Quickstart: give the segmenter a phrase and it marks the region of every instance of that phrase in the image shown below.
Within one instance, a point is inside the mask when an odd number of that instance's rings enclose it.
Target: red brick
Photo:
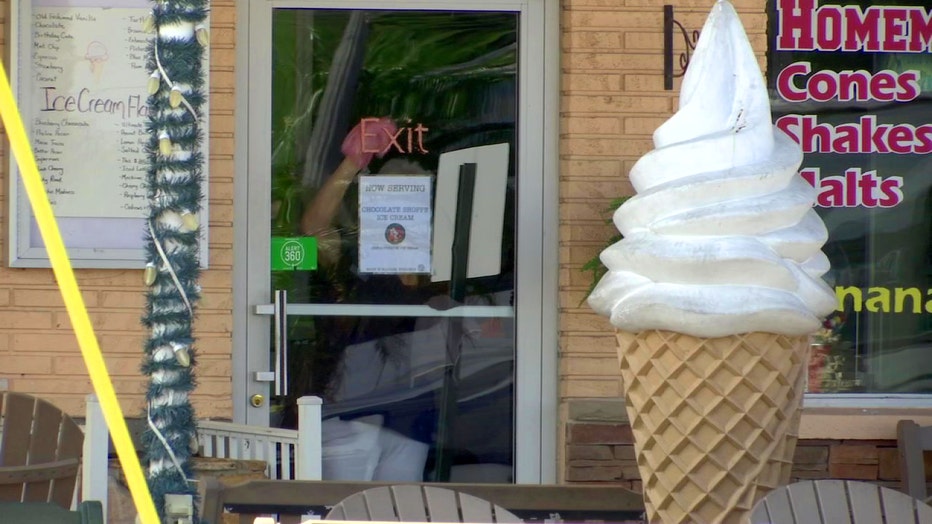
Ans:
[[[604,481],[617,480],[622,478],[622,469],[619,465],[612,467],[571,467],[567,468],[567,481],[576,482],[599,481]]]
[[[844,444],[830,447],[830,455],[829,460],[831,464],[878,464],[878,447],[871,445],[848,445]]]
[[[793,464],[793,471],[826,471],[828,467],[827,461],[822,463],[806,464]]]
[[[636,460],[636,453],[633,445],[618,445],[614,447],[614,457],[619,460]]]
[[[620,461],[614,460],[570,460],[568,466],[576,468],[599,468],[617,467],[625,466]]]
[[[829,477],[839,479],[862,480],[876,480],[878,477],[878,468],[876,464],[872,465],[839,463],[833,463],[829,465]]]
[[[641,480],[640,472],[636,464],[634,465],[622,465],[622,478],[630,480]]]
[[[614,457],[611,447],[604,445],[584,446],[586,445],[571,445],[567,447],[567,459],[571,461],[578,460],[612,460]]]
[[[895,448],[880,448],[878,456],[879,460],[878,469],[878,478],[882,480],[899,480],[900,478],[898,450]]]
[[[829,448],[826,446],[813,446],[797,445],[794,455],[793,462],[797,465],[805,464],[806,465],[820,464],[824,465],[828,462],[829,452]]]
[[[634,439],[633,434],[629,425],[625,424],[569,424],[567,430],[567,439],[570,444],[634,444]]]
[[[803,446],[816,446],[823,445],[827,446],[838,445],[842,443],[842,440],[820,439],[807,439],[799,441],[798,445]]]
[[[841,444],[848,445],[867,445],[881,447],[896,447],[897,443],[895,440],[876,439],[874,440],[843,440]]]
[[[791,483],[800,480],[814,480],[821,479],[830,478],[827,471],[805,471],[793,470],[791,473]]]

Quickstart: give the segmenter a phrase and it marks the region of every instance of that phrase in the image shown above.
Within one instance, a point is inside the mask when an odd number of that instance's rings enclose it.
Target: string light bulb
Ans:
[[[154,263],[150,262],[146,264],[144,271],[144,284],[147,286],[152,286],[156,279],[157,273],[157,269]]]
[[[207,47],[209,43],[209,32],[207,28],[203,23],[200,23],[195,26],[195,35],[196,39],[201,46]]]
[[[191,361],[190,354],[186,345],[176,342],[171,342],[171,346],[175,357],[176,362],[183,367],[190,367]]]
[[[143,31],[147,33],[151,33],[155,32],[156,27],[155,22],[155,16],[151,13],[145,17],[142,21],[142,27]]]
[[[168,156],[172,154],[173,150],[173,145],[167,132],[163,130],[159,135],[159,152],[164,156]]]
[[[172,109],[178,108],[182,102],[183,96],[180,88],[174,85],[171,89],[169,97],[169,104]]]
[[[153,95],[157,93],[161,84],[161,74],[157,70],[152,72],[148,80],[147,85],[147,91],[149,95]]]
[[[199,221],[197,215],[189,211],[186,210],[181,213],[182,226],[189,231],[195,231],[199,226]]]

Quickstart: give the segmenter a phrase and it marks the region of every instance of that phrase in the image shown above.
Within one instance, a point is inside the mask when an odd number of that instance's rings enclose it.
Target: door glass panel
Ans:
[[[273,405],[273,425],[295,427],[295,399],[306,394],[323,397],[324,478],[354,480],[512,482],[514,470],[514,336],[515,228],[518,14],[505,12],[278,9],[273,11],[272,102],[272,211],[270,232],[273,237],[314,236],[319,244],[317,271],[272,271],[272,290],[287,290],[288,389]],[[458,182],[463,164],[476,163],[475,194]],[[471,209],[465,222],[456,222],[456,209]],[[414,187],[430,193],[423,206]],[[484,229],[468,235],[471,221]],[[453,251],[468,239],[468,251]]]

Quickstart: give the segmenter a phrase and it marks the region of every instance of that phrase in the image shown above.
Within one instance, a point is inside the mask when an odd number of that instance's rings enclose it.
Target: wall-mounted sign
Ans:
[[[149,165],[145,147],[149,140],[146,87],[151,71],[146,71],[147,47],[154,34],[145,32],[143,22],[152,9],[146,0],[20,0],[14,3],[14,54],[13,83],[41,175],[73,264],[77,267],[139,267],[144,258],[144,235],[149,209],[146,180]],[[11,163],[10,264],[14,266],[50,266],[42,241],[18,177],[16,163]],[[202,234],[201,265],[207,265],[206,195],[200,221]],[[204,153],[206,159],[207,118],[201,121]],[[204,104],[204,115],[210,109]],[[207,191],[206,175],[203,191]]]
[[[360,177],[359,188],[359,272],[388,274],[427,273],[431,272],[431,207],[432,185],[430,176],[410,176],[379,175]]]

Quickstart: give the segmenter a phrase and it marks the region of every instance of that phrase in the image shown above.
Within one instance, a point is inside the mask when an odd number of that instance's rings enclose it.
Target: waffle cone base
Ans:
[[[754,504],[771,490],[789,481],[797,437],[808,354],[808,339],[761,332],[717,338],[699,338],[673,332],[655,330],[638,333],[617,332],[619,359],[626,400],[626,407],[633,431],[648,519],[652,524],[744,522]]]

